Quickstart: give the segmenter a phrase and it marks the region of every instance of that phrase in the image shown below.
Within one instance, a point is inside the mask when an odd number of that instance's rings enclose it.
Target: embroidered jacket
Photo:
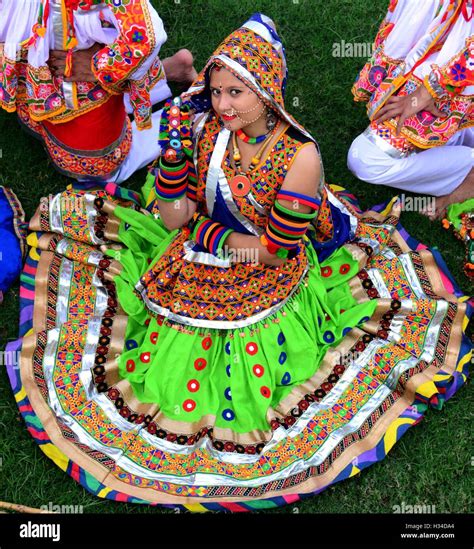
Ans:
[[[185,324],[221,328],[250,325],[260,319],[270,315],[280,308],[301,284],[308,268],[304,241],[299,242],[297,255],[278,268],[263,264],[250,257],[247,261],[232,264],[203,252],[194,250],[188,229],[185,225],[157,263],[140,280],[140,290],[149,308],[153,311]],[[268,155],[248,176],[251,182],[251,191],[244,197],[235,196],[227,183],[236,174],[231,165],[228,150],[224,154],[221,166],[225,178],[219,182],[219,211],[221,216],[235,204],[235,215],[242,224],[241,232],[245,232],[247,226],[253,227],[261,234],[266,227],[268,216],[277,194],[296,155],[310,140],[291,127],[280,133]],[[208,216],[206,192],[209,182],[209,171],[221,127],[216,116],[212,112],[200,133],[197,145],[197,169],[198,173],[197,196],[198,210]]]
[[[68,0],[65,4],[58,0],[34,0],[25,4],[24,0],[5,0],[0,9],[0,106],[10,112],[16,111],[16,101],[26,101],[31,116],[35,121],[48,120],[55,123],[68,121],[103,104],[113,94],[129,93],[137,125],[140,130],[151,126],[151,103],[149,93],[152,87],[165,76],[162,64],[157,55],[161,46],[167,38],[161,19],[147,0]],[[77,49],[86,49],[95,43],[107,44],[93,57],[92,68],[98,82],[65,83],[62,77],[53,77],[47,63],[50,49],[68,50],[77,45]],[[19,15],[27,21],[26,25],[18,25]],[[9,26],[9,20],[16,23]]]
[[[387,54],[387,42],[390,37],[392,47],[398,40],[398,53],[403,50],[404,30],[402,22],[394,22],[393,14],[398,9],[407,9],[403,3],[391,2],[389,10],[377,33],[372,57],[365,65],[358,76],[352,90],[355,101],[367,103],[368,114],[371,121],[392,95],[403,96],[411,94],[423,83],[438,97],[437,107],[446,113],[446,117],[438,118],[423,110],[405,121],[401,138],[394,138],[397,120],[393,119],[380,124],[375,121],[370,125],[383,137],[388,139],[391,143],[403,141],[399,149],[405,151],[416,147],[424,149],[443,145],[458,131],[474,125],[474,113],[472,100],[473,38],[474,20],[467,11],[472,8],[472,0],[452,0],[448,3],[439,0],[437,8],[435,2],[431,2],[432,11],[426,13],[416,41],[408,47],[405,55],[391,56]],[[445,51],[452,51],[453,55],[449,61],[438,66],[435,62],[441,52],[445,55]],[[457,45],[461,34],[465,35],[463,46]]]
[[[470,37],[466,42],[466,47],[458,54],[453,57],[448,63],[441,67],[433,65],[430,81],[434,78],[441,90],[436,90],[440,98],[448,96],[455,97],[464,91],[467,86],[474,86],[474,37]]]

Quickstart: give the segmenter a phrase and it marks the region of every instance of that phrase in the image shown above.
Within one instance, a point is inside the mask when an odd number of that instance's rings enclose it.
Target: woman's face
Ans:
[[[232,131],[244,128],[250,124],[254,123],[256,119],[261,120],[266,109],[264,104],[257,95],[240,80],[226,69],[218,67],[213,67],[210,78],[210,88],[213,108],[217,114],[223,120],[225,127]]]

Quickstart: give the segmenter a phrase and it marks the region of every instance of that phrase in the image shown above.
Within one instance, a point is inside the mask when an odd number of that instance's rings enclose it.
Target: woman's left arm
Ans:
[[[289,167],[284,181],[276,196],[275,201],[270,211],[266,229],[260,239],[261,244],[271,253],[284,260],[290,257],[297,252],[299,243],[306,233],[309,225],[317,214],[320,205],[318,193],[322,171],[319,155],[315,144],[311,142],[305,145],[298,151]]]
[[[193,239],[216,255],[224,249],[231,250],[236,257],[256,257],[258,262],[273,266],[280,266],[287,260],[276,252],[280,248],[286,253],[297,247],[315,213],[315,207],[310,205],[318,196],[318,190],[321,177],[321,165],[319,156],[315,145],[311,143],[302,148],[293,160],[279,193],[286,198],[276,200],[271,210],[267,227],[261,238],[232,231],[228,231],[227,227],[215,222],[204,216],[199,216],[199,221],[192,231]],[[279,223],[283,218],[291,223],[291,231],[287,234],[281,230]],[[282,243],[281,247],[274,242]]]
[[[280,190],[306,195],[306,196],[319,199],[319,186],[322,173],[320,157],[315,144],[311,142],[306,145],[296,154],[290,167]],[[310,213],[312,210],[310,206],[304,205],[294,200],[285,200],[279,199],[280,203],[287,208],[290,208],[299,213]]]

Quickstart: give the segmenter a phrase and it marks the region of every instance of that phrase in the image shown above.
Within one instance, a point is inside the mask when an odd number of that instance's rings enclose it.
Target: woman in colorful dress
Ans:
[[[143,190],[144,204],[136,205],[108,197],[105,192],[66,192],[43,200],[30,225],[29,243],[32,248],[23,271],[21,333],[21,361],[20,368],[8,368],[13,389],[30,432],[51,459],[94,494],[111,499],[177,507],[236,511],[276,507],[318,492],[381,459],[407,428],[419,422],[428,405],[438,407],[464,384],[472,347],[463,333],[472,308],[453,281],[438,254],[416,242],[400,227],[398,202],[363,213],[345,191],[324,184],[322,165],[315,139],[287,113],[283,104],[287,73],[283,47],[272,20],[257,13],[221,43],[185,96],[170,107],[160,137],[170,145]],[[189,140],[189,103],[195,112],[192,155],[181,155]]]
[[[448,2],[433,0],[414,2],[407,0],[392,0],[375,40],[373,55],[360,72],[352,89],[355,101],[367,103],[370,126],[353,141],[348,156],[348,166],[357,177],[369,183],[387,185],[403,190],[436,196],[436,211],[425,212],[433,217],[442,215],[449,204],[461,202],[474,196],[474,159],[472,152],[474,145],[474,5],[472,0],[455,0]]]

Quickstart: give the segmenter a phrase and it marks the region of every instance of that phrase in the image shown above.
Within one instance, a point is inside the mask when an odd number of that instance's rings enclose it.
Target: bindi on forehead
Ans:
[[[231,92],[231,90],[238,90],[243,92],[247,91],[248,96],[249,95],[253,94],[252,90],[243,82],[230,71],[223,67],[215,65],[211,71],[209,85],[211,89],[221,90],[221,92],[226,91]]]

